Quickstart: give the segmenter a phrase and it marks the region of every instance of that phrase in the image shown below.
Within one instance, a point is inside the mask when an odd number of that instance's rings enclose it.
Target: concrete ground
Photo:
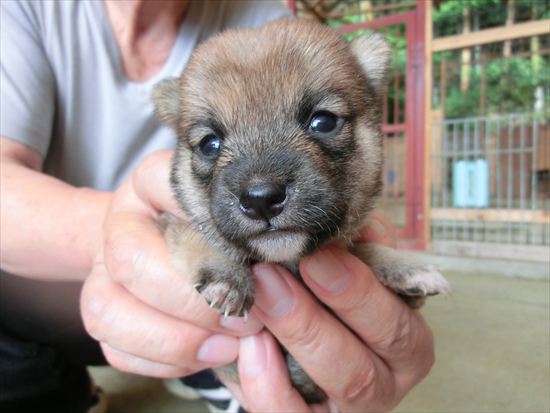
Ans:
[[[422,310],[433,329],[436,342],[437,362],[429,376],[408,395],[397,408],[396,412],[550,412],[550,292],[548,279],[523,279],[481,274],[474,275],[470,272],[445,272],[452,285],[454,293],[448,297],[433,297]],[[92,368],[92,373],[96,381],[108,394],[111,413],[134,413],[203,412],[206,408],[199,402],[182,401],[167,393],[159,381],[119,373],[109,368]]]

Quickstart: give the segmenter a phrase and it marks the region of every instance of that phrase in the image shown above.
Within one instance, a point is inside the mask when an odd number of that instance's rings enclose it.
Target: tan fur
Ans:
[[[246,315],[255,298],[250,264],[256,261],[280,262],[296,273],[298,259],[328,241],[346,247],[371,266],[380,280],[405,298],[411,306],[418,307],[426,296],[447,290],[446,282],[437,271],[414,263],[392,250],[371,246],[353,246],[352,242],[378,199],[382,183],[383,158],[381,105],[389,69],[390,50],[383,36],[375,35],[346,44],[337,32],[314,22],[298,21],[278,21],[257,30],[229,31],[208,40],[197,49],[180,79],[163,81],[153,97],[159,118],[178,133],[178,146],[172,167],[171,183],[177,200],[191,220],[191,225],[167,220],[166,237],[176,261],[211,305],[226,315]],[[243,213],[242,195],[247,188],[267,182],[285,186],[285,203],[281,213],[265,219],[252,218]],[[327,396],[309,378],[291,356],[286,356],[293,383],[308,402],[322,402]],[[308,125],[313,115],[325,112],[333,114],[339,126],[326,135],[313,133]],[[221,136],[221,150],[214,159],[201,156],[200,142],[211,135]]]
[[[201,232],[197,230],[189,223],[178,220],[177,218],[168,214],[164,214],[161,218],[161,224],[165,229],[165,236],[169,241],[169,250],[172,256],[174,265],[180,270],[182,274],[197,274],[207,260],[224,262],[228,259],[220,250],[213,247],[204,236]]]

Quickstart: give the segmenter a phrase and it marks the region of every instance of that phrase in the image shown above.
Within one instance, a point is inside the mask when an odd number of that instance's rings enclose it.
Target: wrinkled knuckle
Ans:
[[[383,339],[381,339],[379,344],[384,347],[387,352],[394,354],[401,354],[413,351],[415,343],[415,332],[412,326],[412,313],[408,308],[404,307],[399,316],[395,317],[389,327]]]
[[[288,346],[294,348],[299,347],[307,351],[313,352],[321,346],[322,346],[324,341],[322,331],[322,323],[317,314],[312,314],[301,322],[290,323],[285,335]]]
[[[96,340],[100,340],[101,338],[101,334],[100,325],[98,321],[95,317],[91,317],[85,313],[83,311],[82,318],[84,326],[84,327],[89,336]]]
[[[109,317],[109,315],[112,311],[109,304],[105,301],[100,299],[91,299],[83,304],[82,319],[86,330],[91,337],[97,340],[101,340],[105,334],[104,330],[105,322]]]
[[[334,396],[338,399],[350,404],[354,404],[359,400],[367,398],[375,391],[376,385],[376,371],[373,366],[363,367],[363,368],[348,376],[343,383]]]
[[[99,341],[105,334],[104,330],[106,325],[105,321],[113,317],[108,315],[113,313],[112,304],[107,300],[101,297],[106,295],[104,290],[94,284],[93,281],[87,281],[84,286],[81,295],[80,308],[81,316],[85,329],[91,337]]]
[[[364,313],[366,307],[367,309],[369,304],[371,300],[371,296],[369,292],[373,290],[370,287],[370,281],[368,286],[363,290],[350,290],[350,294],[347,295],[346,299],[341,302],[340,306],[339,311],[349,314],[359,314]]]
[[[177,331],[172,331],[163,334],[161,339],[158,342],[157,351],[158,361],[164,363],[171,364],[186,368],[191,366],[190,365],[189,355],[191,351],[191,344],[189,341],[189,337],[182,333]]]
[[[110,365],[120,371],[131,373],[138,373],[138,371],[133,368],[126,358],[122,357],[114,352],[108,348],[103,347],[103,352],[106,359],[109,364]]]
[[[144,251],[139,246],[137,240],[130,234],[120,234],[114,233],[107,236],[105,247],[105,263],[110,275],[115,281],[123,283],[143,269]]]

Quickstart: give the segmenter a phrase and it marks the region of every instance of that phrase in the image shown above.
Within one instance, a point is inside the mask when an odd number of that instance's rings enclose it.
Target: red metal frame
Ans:
[[[425,34],[424,30],[426,7],[425,1],[419,1],[415,10],[403,13],[386,16],[368,22],[344,25],[338,29],[342,33],[353,32],[358,30],[367,29],[371,30],[404,23],[407,40],[407,48],[405,116],[404,123],[387,124],[383,125],[383,133],[391,133],[404,132],[406,149],[405,216],[405,225],[398,233],[398,242],[399,246],[412,249],[425,249],[426,243],[426,237],[424,223],[425,218],[424,191],[424,87],[425,53]],[[297,9],[295,0],[288,0],[288,6],[295,14]]]
[[[297,11],[296,0],[288,0],[288,4],[287,2],[288,7],[293,14],[296,15],[297,13]]]
[[[426,7],[427,5],[425,1],[418,1],[414,14],[413,38],[412,53],[413,61],[411,78],[413,87],[413,92],[410,96],[414,98],[413,113],[413,140],[408,148],[413,150],[411,154],[412,158],[408,162],[413,176],[412,185],[414,195],[410,218],[414,228],[414,241],[408,244],[409,248],[421,249],[425,249],[427,236],[424,223],[426,218],[425,213],[426,209],[424,192],[425,181],[424,172],[425,118],[425,49],[425,27]]]
[[[426,235],[424,231],[425,208],[424,203],[424,170],[423,166],[424,148],[424,63],[425,42],[424,25],[426,3],[421,1],[417,3],[417,8],[413,11],[384,17],[364,23],[345,25],[339,29],[342,33],[351,32],[363,29],[378,29],[388,25],[405,24],[407,36],[407,69],[405,112],[405,124],[387,124],[383,126],[383,133],[406,132],[406,181],[405,202],[406,208],[405,227],[398,232],[399,245],[410,249],[425,249]]]

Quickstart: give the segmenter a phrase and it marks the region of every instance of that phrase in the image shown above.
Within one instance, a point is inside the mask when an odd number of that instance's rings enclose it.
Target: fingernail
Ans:
[[[335,294],[344,291],[351,281],[351,275],[340,259],[337,254],[329,249],[324,249],[304,259],[304,269],[307,275],[322,288],[331,293]]]
[[[197,354],[197,360],[203,362],[215,365],[229,363],[235,360],[238,354],[239,343],[237,338],[218,334],[208,337],[201,346]]]
[[[327,404],[329,409],[329,412],[332,413],[339,413],[340,411],[334,400],[330,399],[329,399]]]
[[[253,271],[257,281],[257,287],[255,303],[261,310],[269,316],[274,318],[281,317],[287,314],[293,306],[294,300],[292,291],[283,276],[280,274],[275,266],[268,264],[260,264],[253,267]]]
[[[247,320],[243,317],[237,317],[233,316],[225,317],[221,316],[219,320],[220,326],[229,330],[237,332],[257,332],[261,329],[262,325],[258,318],[253,313],[249,313]]]
[[[243,363],[239,371],[249,379],[255,379],[265,371],[267,355],[266,354],[266,349],[263,340],[257,335],[242,338],[240,341],[240,353],[244,359],[245,357],[247,361]]]

